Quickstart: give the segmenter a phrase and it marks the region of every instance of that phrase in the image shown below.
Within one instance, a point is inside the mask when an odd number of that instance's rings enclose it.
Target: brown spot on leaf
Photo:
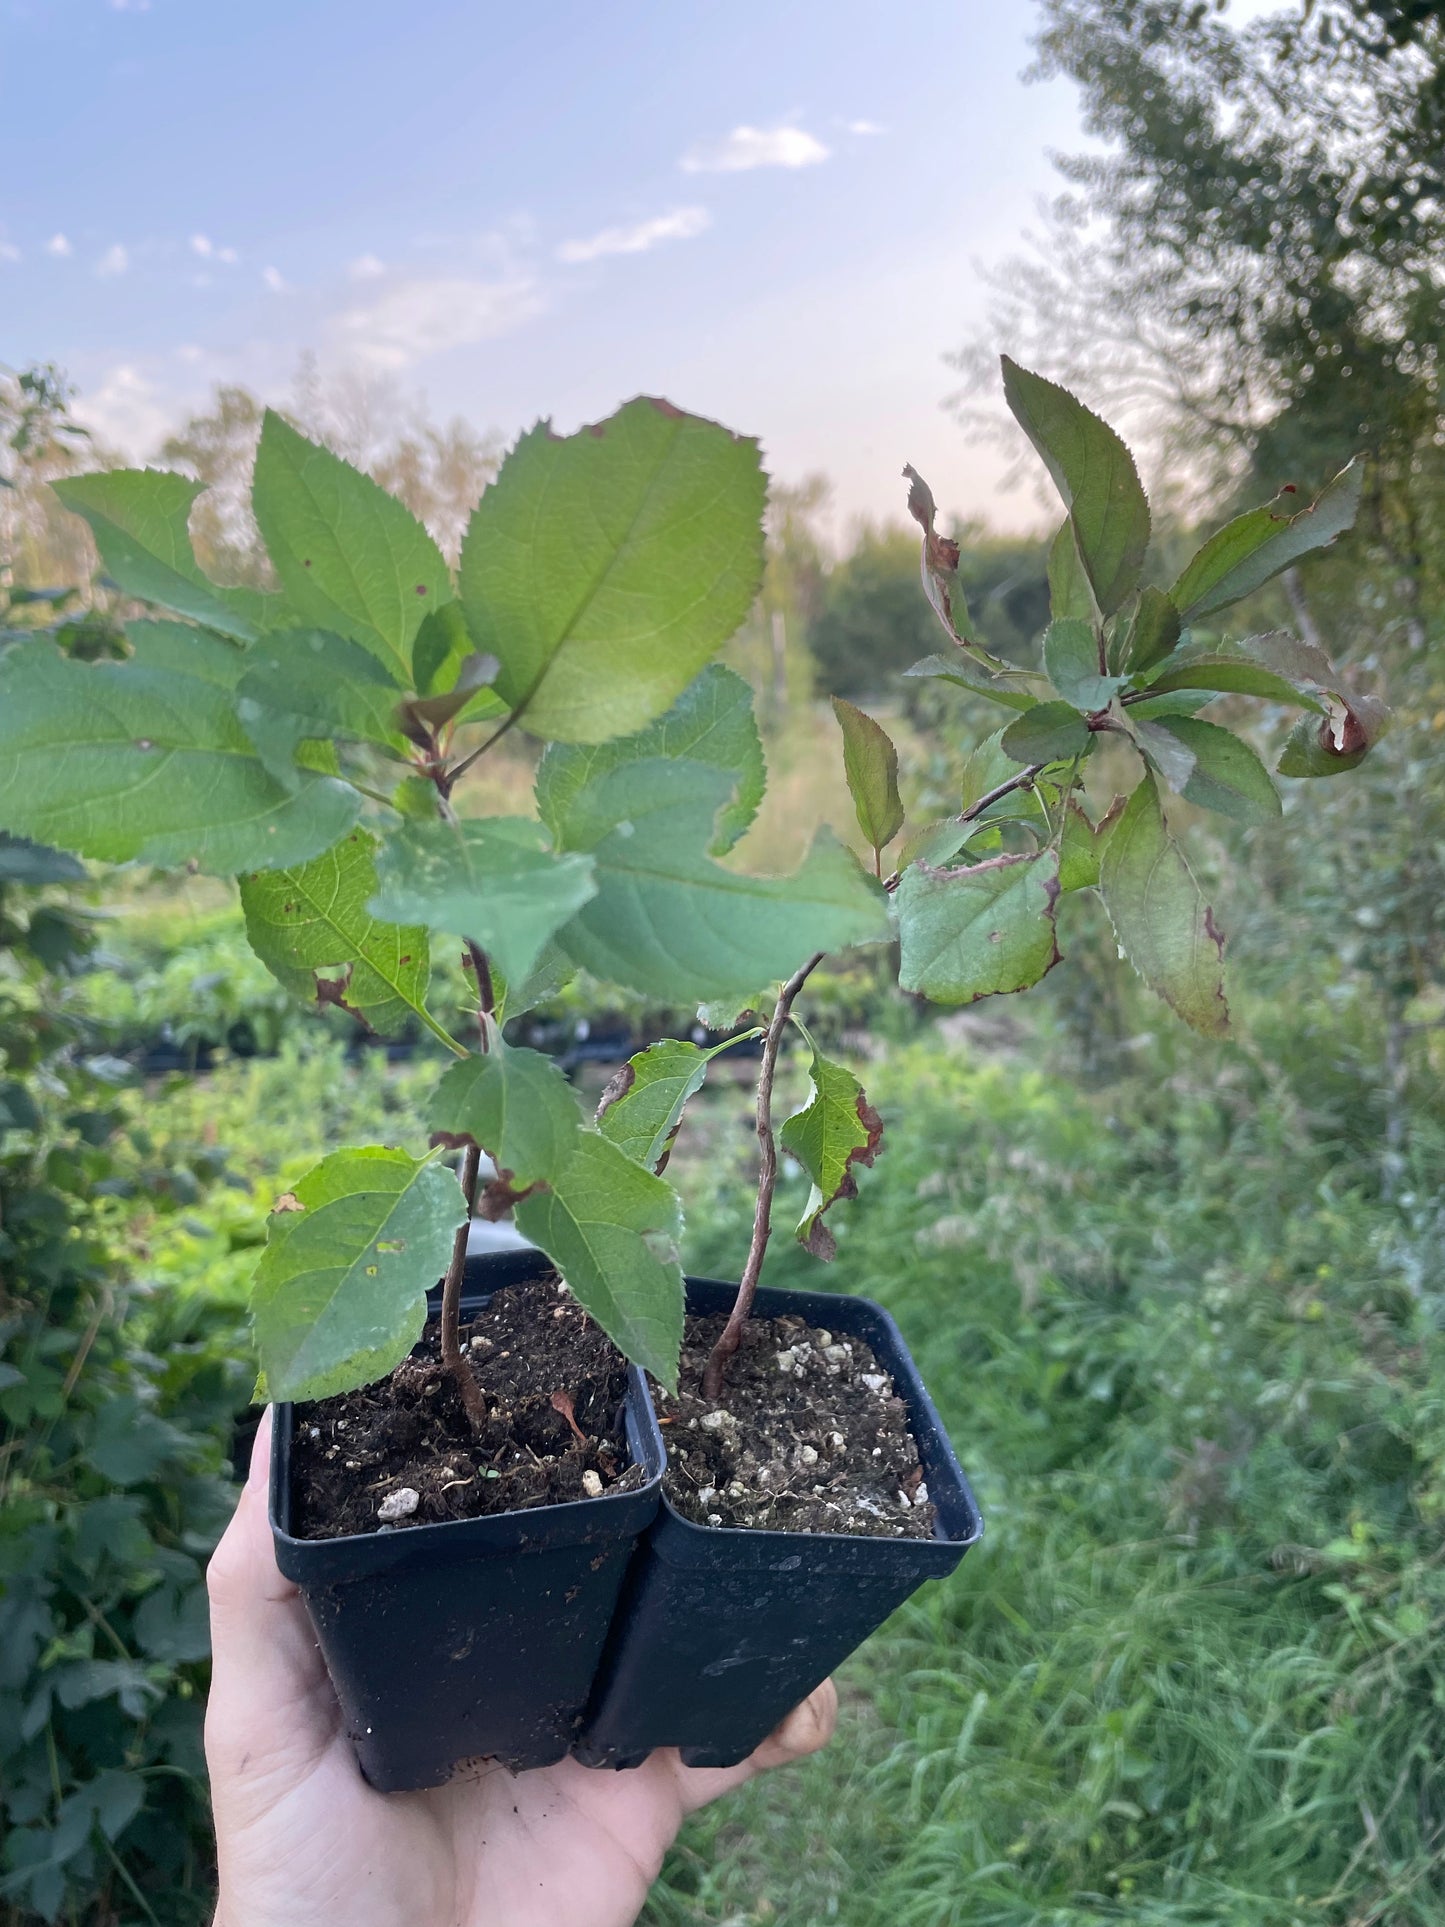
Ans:
[[[629,1093],[635,1081],[635,1072],[631,1061],[623,1064],[608,1082],[601,1094],[595,1115],[597,1122],[618,1102]]]
[[[272,1207],[272,1215],[304,1211],[305,1207],[293,1192],[286,1192],[276,1199]]]
[[[425,597],[428,592],[427,586],[423,584],[417,584],[414,592],[419,596]]]

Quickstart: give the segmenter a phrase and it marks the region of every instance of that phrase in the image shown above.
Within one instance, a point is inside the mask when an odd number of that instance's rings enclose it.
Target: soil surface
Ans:
[[[623,1423],[627,1367],[621,1355],[554,1276],[502,1288],[460,1335],[490,1409],[486,1429],[474,1434],[453,1379],[440,1365],[437,1326],[428,1324],[418,1352],[385,1380],[348,1394],[296,1406],[292,1461],[293,1532],[314,1539],[455,1520],[599,1496],[645,1483],[644,1469],[631,1463]],[[568,1400],[580,1440],[553,1399]]]
[[[687,1320],[678,1398],[653,1387],[668,1451],[665,1488],[675,1508],[699,1525],[931,1539],[935,1518],[904,1402],[866,1342],[813,1327],[797,1316],[748,1320],[718,1407],[699,1396],[705,1362],[726,1320],[717,1316]]]

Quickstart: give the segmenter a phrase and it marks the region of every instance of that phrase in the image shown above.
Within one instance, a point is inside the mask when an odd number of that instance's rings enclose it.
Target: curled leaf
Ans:
[[[834,1203],[858,1195],[854,1165],[872,1165],[882,1142],[883,1121],[850,1071],[820,1054],[810,1036],[812,1093],[811,1103],[784,1123],[780,1133],[781,1146],[802,1165],[812,1181],[811,1193],[796,1233],[799,1242],[815,1256],[827,1262],[836,1255],[836,1240],[822,1218]]]
[[[1328,713],[1321,719],[1306,717],[1299,720],[1287,740],[1277,765],[1279,774],[1297,778],[1327,777],[1343,773],[1357,766],[1389,727],[1391,715],[1385,704],[1372,697],[1348,698],[1334,695],[1329,702]]]

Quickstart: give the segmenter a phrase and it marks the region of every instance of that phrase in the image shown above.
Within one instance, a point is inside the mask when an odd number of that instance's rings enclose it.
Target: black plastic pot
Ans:
[[[563,1759],[576,1736],[630,1558],[659,1505],[663,1448],[644,1378],[633,1368],[625,1410],[626,1446],[649,1477],[640,1490],[473,1519],[322,1540],[302,1540],[291,1535],[290,1468],[293,1407],[278,1407],[271,1470],[271,1520],[278,1566],[301,1589],[364,1775],[380,1791],[398,1791],[442,1784],[459,1761],[489,1756],[518,1771]],[[521,1250],[468,1261],[463,1306],[467,1313],[481,1308],[495,1289],[550,1268],[541,1253]]]
[[[634,1559],[575,1756],[590,1766],[635,1767],[656,1747],[678,1747],[688,1766],[729,1766],[743,1759],[925,1580],[949,1574],[982,1532],[982,1515],[894,1321],[871,1300],[841,1295],[764,1288],[757,1293],[756,1316],[799,1315],[815,1326],[867,1340],[907,1405],[937,1521],[933,1540],[701,1527],[684,1518],[666,1498]],[[726,1312],[736,1295],[736,1285],[689,1278],[688,1310],[704,1315]]]

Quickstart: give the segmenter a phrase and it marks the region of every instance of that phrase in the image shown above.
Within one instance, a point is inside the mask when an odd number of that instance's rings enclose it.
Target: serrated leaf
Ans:
[[[1244,694],[1321,711],[1325,707],[1317,692],[1332,685],[1335,673],[1323,651],[1283,634],[1270,634],[1233,643],[1193,644],[1175,651],[1146,686],[1151,697],[1189,688]]]
[[[424,1006],[430,974],[429,940],[425,927],[392,924],[375,918],[366,906],[376,889],[376,838],[358,827],[332,849],[304,865],[252,874],[240,878],[240,895],[251,947],[282,984],[299,996],[323,1003],[339,1002],[378,1033],[396,1033],[414,1019],[435,1033],[438,1028]],[[320,973],[340,969],[346,972],[343,986],[321,989]]]
[[[628,1159],[618,1147],[593,1131],[582,1131],[571,1159],[547,1189],[533,1193],[516,1206],[518,1229],[552,1258],[574,1295],[622,1352],[671,1390],[676,1388],[683,1319],[683,1280],[675,1249],[681,1234],[681,1206],[669,1184]]]
[[[1210,1037],[1228,1035],[1229,1017],[1223,983],[1223,942],[1209,907],[1179,847],[1168,830],[1155,778],[1148,774],[1129,799],[1109,841],[1101,867],[1100,888],[1120,948],[1144,980],[1189,1026]]]
[[[271,1399],[319,1399],[372,1382],[396,1367],[420,1337],[426,1316],[425,1295],[446,1269],[456,1233],[465,1220],[465,1205],[455,1175],[431,1162],[418,1162],[399,1150],[372,1147],[331,1153],[295,1185],[288,1210],[273,1212],[268,1221],[268,1242],[254,1276],[251,1304],[255,1341]]]
[[[34,886],[85,881],[87,874],[83,864],[67,853],[0,830],[0,883],[13,883]]]
[[[763,750],[753,710],[753,692],[744,678],[721,664],[711,664],[697,676],[667,712],[640,732],[598,744],[550,744],[542,757],[535,784],[539,814],[555,835],[562,838],[574,801],[588,785],[616,767],[653,758],[684,759],[729,773],[736,783],[735,795],[719,812],[708,854],[725,855],[751,824],[764,794],[766,778]]]
[[[124,631],[132,652],[131,660],[144,668],[183,675],[213,684],[216,688],[234,690],[251,662],[250,651],[244,646],[210,630],[185,623],[163,620],[138,620],[125,624]]]
[[[1191,716],[1215,701],[1215,692],[1204,690],[1181,690],[1156,697],[1148,696],[1130,703],[1125,713],[1130,721],[1153,720],[1168,716]]]
[[[1014,992],[1036,984],[1059,959],[1054,922],[1059,887],[1057,851],[1049,850],[1033,855],[1003,855],[966,868],[935,870],[916,865],[903,874],[896,897],[901,949],[899,982],[903,988],[945,1005],[969,1004],[991,994]]]
[[[433,539],[403,504],[354,467],[302,436],[273,411],[267,411],[257,452],[252,505],[269,557],[299,619],[345,636],[376,656],[401,685],[411,686],[412,643],[426,614],[451,600],[451,583],[446,564]]]
[[[1121,651],[1121,666],[1127,675],[1140,675],[1168,658],[1178,646],[1182,631],[1180,612],[1170,597],[1151,585],[1142,591]]]
[[[454,681],[449,689],[432,695],[410,697],[399,706],[398,717],[407,736],[421,747],[430,748],[431,734],[465,714],[469,720],[477,720],[485,714],[505,714],[505,707],[489,688],[499,666],[495,657],[474,652],[463,658],[456,668]]]
[[[60,501],[89,524],[107,572],[126,595],[175,611],[240,642],[254,640],[271,618],[270,609],[281,600],[249,589],[221,587],[207,578],[195,558],[188,527],[191,509],[204,487],[176,473],[148,470],[112,470],[66,478],[51,484]]]
[[[1151,515],[1132,457],[1118,435],[1069,391],[1002,358],[1006,403],[1047,467],[1068,510],[1080,559],[1102,616],[1112,615],[1136,586],[1149,541]]]
[[[513,982],[528,977],[547,942],[595,892],[594,864],[586,854],[554,854],[541,825],[522,817],[464,820],[457,825],[408,821],[385,840],[378,858],[378,889],[367,906],[374,915],[388,922],[413,923],[477,941]]]
[[[688,1100],[701,1088],[712,1060],[739,1040],[733,1038],[706,1050],[686,1040],[666,1039],[633,1056],[605,1088],[598,1110],[597,1128],[635,1163],[655,1172],[664,1168]]]
[[[902,471],[910,485],[907,500],[908,511],[922,530],[921,574],[925,593],[951,639],[967,646],[972,641],[973,629],[959,573],[960,550],[956,540],[938,534],[936,530],[936,503],[930,487],[909,463]]]
[[[1264,824],[1281,816],[1280,798],[1265,768],[1250,746],[1229,730],[1196,718],[1165,717],[1150,726],[1155,733],[1172,735],[1189,753],[1193,765],[1184,783],[1174,786],[1189,802],[1248,824]]]
[[[1118,796],[1097,824],[1093,823],[1077,800],[1070,798],[1066,802],[1062,836],[1059,847],[1059,881],[1061,893],[1066,894],[1098,885],[1103,852],[1122,812],[1124,799]]]
[[[1364,464],[1358,457],[1332,479],[1313,504],[1290,514],[1294,498],[1292,489],[1267,506],[1241,515],[1216,532],[1192,559],[1173,588],[1172,597],[1187,624],[1218,612],[1253,592],[1311,551],[1327,546],[1354,524],[1363,490]]]
[[[1183,739],[1173,734],[1169,726],[1170,718],[1159,721],[1137,720],[1130,716],[1137,746],[1149,764],[1159,772],[1173,791],[1182,792],[1195,773],[1195,758],[1193,750]]]
[[[1066,518],[1051,543],[1047,564],[1051,614],[1054,620],[1077,619],[1091,624],[1099,620],[1099,613],[1090,581],[1079,556],[1072,520]]]
[[[60,656],[45,642],[14,649],[0,661],[0,825],[106,862],[142,861],[172,868],[193,863],[217,876],[304,862],[340,839],[355,822],[362,801],[356,791],[336,779],[304,772],[290,791],[272,779],[240,724],[230,693],[209,683],[127,662],[89,664]]]
[[[301,742],[314,739],[369,742],[400,758],[406,746],[395,717],[403,693],[374,655],[340,636],[321,630],[288,630],[271,634],[248,651],[246,669],[236,686],[237,715],[272,777],[290,788],[298,781],[296,754]]]
[[[1105,708],[1124,681],[1123,677],[1101,672],[1098,635],[1092,623],[1076,619],[1064,618],[1051,621],[1043,640],[1044,666],[1053,685],[1064,702],[1084,714],[1092,714]]]
[[[414,638],[412,656],[412,685],[420,694],[429,695],[449,689],[464,660],[475,653],[460,602],[454,599],[426,612]]]
[[[1341,774],[1357,766],[1390,725],[1390,711],[1375,698],[1346,698],[1336,696],[1323,719],[1303,718],[1293,728],[1276,767],[1281,775],[1297,778],[1318,778]]]
[[[564,954],[556,943],[549,941],[544,947],[530,973],[513,983],[492,959],[492,971],[498,1021],[504,1021],[522,1014],[556,997],[577,975],[577,966]]]
[[[903,826],[904,810],[898,787],[898,758],[896,748],[884,729],[872,718],[841,698],[834,697],[831,702],[843,735],[845,775],[861,831],[873,850],[881,852]]]
[[[1024,711],[1051,694],[1047,679],[1035,672],[1022,670],[975,649],[961,649],[951,656],[936,655],[922,659],[902,673],[910,677],[944,680],[1013,709]]]
[[[482,497],[467,529],[460,565],[460,590],[474,647],[500,658],[496,690],[533,734],[548,740],[595,743],[638,729],[662,713],[745,619],[761,580],[764,483],[757,444],[658,401],[639,397],[602,423],[561,439],[544,423],[521,438]]]
[[[881,1146],[883,1120],[867,1099],[860,1083],[847,1068],[824,1057],[810,1036],[812,1096],[807,1106],[784,1122],[779,1135],[782,1148],[800,1164],[811,1180],[811,1192],[796,1231],[797,1240],[815,1256],[827,1262],[836,1255],[836,1240],[822,1218],[835,1202],[857,1196],[854,1165],[872,1165]]]
[[[563,949],[591,974],[665,1000],[687,1003],[753,993],[760,979],[784,979],[811,953],[879,940],[887,935],[886,896],[827,830],[821,831],[799,870],[789,878],[751,877],[719,866],[707,856],[716,813],[733,791],[727,775],[692,762],[649,760],[610,771],[574,798],[565,827],[566,844],[591,852],[596,865],[597,894],[558,936]]]
[[[1087,754],[1094,747],[1094,736],[1075,708],[1066,702],[1057,701],[1036,704],[1007,727],[1000,740],[1003,752],[1017,764],[1044,764],[1067,760]]]
[[[572,1157],[582,1125],[580,1109],[570,1085],[554,1061],[539,1052],[506,1044],[498,1024],[486,1019],[488,1049],[450,1067],[428,1105],[427,1119],[435,1138],[453,1144],[469,1140],[488,1152],[501,1172],[509,1173],[517,1188],[554,1181]]]

